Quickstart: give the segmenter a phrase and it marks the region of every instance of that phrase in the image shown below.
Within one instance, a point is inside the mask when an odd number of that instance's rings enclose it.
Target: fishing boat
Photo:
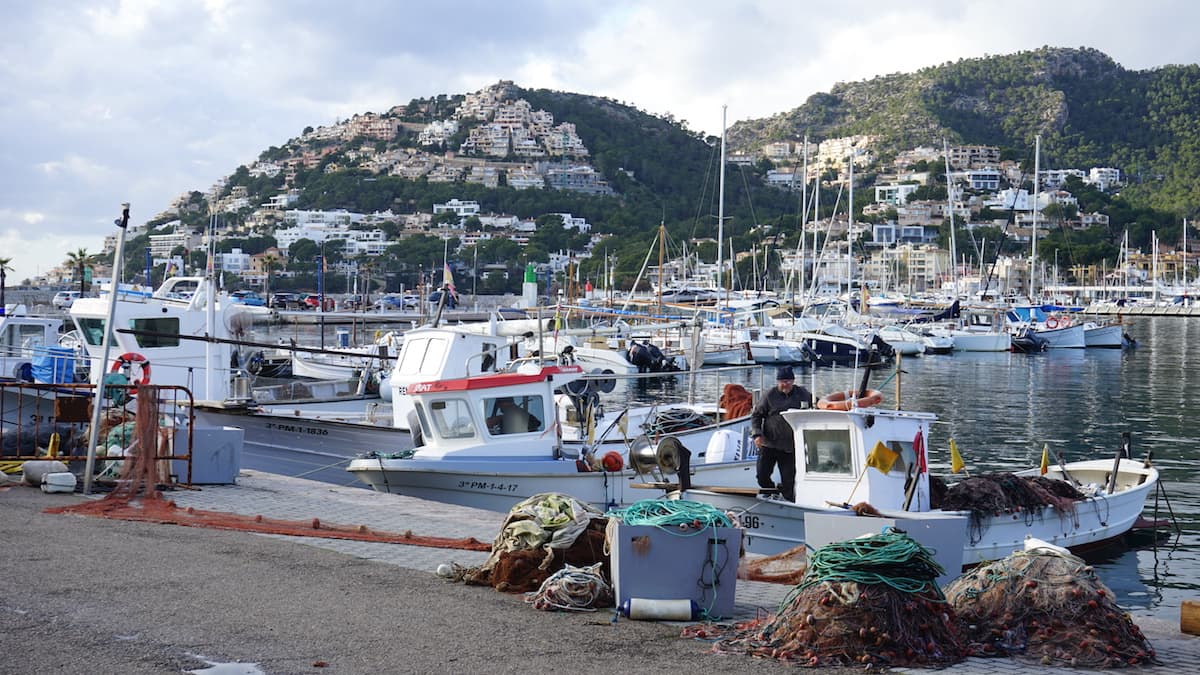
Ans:
[[[710,483],[736,485],[753,480],[754,458],[742,454],[749,447],[748,416],[728,418],[716,406],[676,405],[629,407],[614,416],[597,407],[583,369],[576,365],[545,365],[531,362],[520,365],[515,372],[495,373],[411,384],[407,388],[419,426],[414,430],[415,448],[407,452],[369,453],[350,462],[347,471],[376,490],[504,512],[521,499],[543,492],[561,492],[603,508],[623,506],[645,495],[633,484],[692,474]]]
[[[1128,533],[1138,521],[1148,496],[1154,493],[1159,473],[1153,465],[1121,457],[1048,465],[1043,476],[1040,466],[1010,474],[1015,479],[1045,478],[1044,486],[1082,493],[1079,500],[1010,511],[942,510],[937,507],[945,498],[931,488],[926,440],[936,418],[935,414],[850,405],[848,409],[823,409],[820,402],[816,409],[787,411],[782,414],[795,432],[797,472],[794,503],[772,495],[760,495],[758,489],[703,485],[699,475],[692,488],[676,493],[682,498],[703,502],[739,515],[747,550],[772,555],[805,543],[805,517],[811,514],[864,512],[916,521],[937,516],[961,517],[965,533],[962,555],[963,566],[1005,557],[1031,537],[1074,550],[1099,544]]]

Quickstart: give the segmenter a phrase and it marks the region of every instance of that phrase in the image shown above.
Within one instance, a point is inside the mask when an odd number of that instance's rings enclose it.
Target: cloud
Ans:
[[[1192,30],[1200,9],[1182,0],[1145,3],[1134,10],[1074,0],[1051,3],[1017,0],[1001,4],[939,0],[899,8],[893,3],[848,0],[814,11],[803,3],[774,0],[611,0],[600,4],[518,0],[507,3],[455,0],[397,5],[383,0],[301,0],[285,3],[221,0],[61,0],[45,3],[0,3],[7,38],[0,43],[0,128],[7,130],[0,151],[0,203],[12,213],[44,213],[42,220],[0,240],[0,257],[20,250],[29,275],[59,263],[63,255],[54,238],[87,237],[90,250],[98,250],[122,201],[132,202],[135,223],[153,217],[181,192],[206,188],[272,145],[280,145],[309,127],[368,111],[379,112],[418,97],[471,92],[505,78],[523,86],[606,96],[656,114],[671,114],[699,132],[719,133],[722,105],[728,105],[728,123],[788,111],[833,84],[1047,45],[1096,47],[1130,69],[1200,61]]]

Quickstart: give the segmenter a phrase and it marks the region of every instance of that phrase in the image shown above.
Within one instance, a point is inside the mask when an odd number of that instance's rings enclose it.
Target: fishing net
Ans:
[[[159,426],[158,387],[143,385],[138,388],[136,420],[119,477],[104,499],[47,509],[47,513],[82,515],[112,519],[284,535],[344,539],[381,543],[393,543],[473,550],[488,550],[488,545],[472,538],[462,539],[415,535],[411,532],[393,533],[373,530],[362,525],[346,526],[324,523],[316,518],[301,521],[265,518],[260,515],[241,515],[179,507],[172,501],[165,499],[161,490],[171,487],[168,467],[170,428]],[[115,430],[114,442],[126,420],[121,415],[109,415],[101,421],[101,438],[110,438],[109,432]]]
[[[1093,569],[1078,557],[1043,549],[1015,553],[1001,560],[977,567],[946,587],[946,597],[964,623],[971,653],[983,656],[1018,656],[1050,665],[1089,668],[1103,668],[1155,663],[1155,652],[1131,618],[1117,606],[1111,591],[1098,579]]]
[[[581,567],[600,563],[606,577],[611,579],[604,535],[606,521],[598,510],[569,496],[555,493],[543,493],[526,499],[512,508],[492,545],[490,557],[479,567],[455,567],[452,578],[473,585],[489,585],[503,592],[528,592],[538,589],[547,578],[568,564]]]
[[[798,665],[813,667],[844,666],[945,666],[961,661],[966,654],[958,620],[934,581],[943,573],[930,551],[905,534],[889,529],[881,534],[830,544],[812,553],[804,580],[792,590],[775,615],[734,624],[728,634],[718,635],[712,651],[774,658]],[[713,625],[702,625],[683,631],[688,637],[713,637]]]
[[[547,578],[535,592],[527,593],[525,600],[536,609],[546,611],[594,611],[599,608],[609,607],[613,606],[613,590],[602,574],[602,564],[598,563],[582,568],[568,564]]]
[[[719,399],[719,405],[724,411],[725,418],[730,419],[749,415],[754,405],[753,394],[740,384],[728,383],[724,385],[723,391]]]
[[[742,579],[773,583],[795,585],[801,582],[807,569],[807,549],[804,544],[774,555],[751,558],[744,558],[739,567],[738,577]]]
[[[945,492],[935,504],[936,508],[949,511],[967,511],[969,515],[969,524],[971,544],[979,542],[986,528],[986,519],[1001,514],[1013,513],[1022,514],[1027,524],[1043,518],[1046,512],[1045,507],[1052,507],[1059,518],[1075,520],[1075,502],[1087,497],[1069,483],[1040,476],[1032,477],[1003,473],[996,473],[967,478],[946,488]]]

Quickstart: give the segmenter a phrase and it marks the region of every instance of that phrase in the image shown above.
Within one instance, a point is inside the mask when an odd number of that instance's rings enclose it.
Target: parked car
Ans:
[[[267,303],[263,297],[255,291],[249,290],[234,291],[230,295],[230,302],[252,306],[265,307]]]
[[[321,295],[314,293],[310,294],[307,294],[303,299],[304,306],[307,308],[316,309],[321,306]],[[332,311],[335,306],[335,302],[332,297],[326,296],[324,299],[324,311]]]
[[[410,294],[402,294],[388,294],[376,300],[374,304],[375,308],[381,311],[393,311],[414,310],[419,307],[420,301],[418,296]]]
[[[52,305],[59,310],[66,310],[70,308],[75,300],[81,296],[80,291],[60,291],[52,298]]]
[[[278,309],[303,309],[303,297],[295,293],[287,292],[278,292],[272,294],[270,298],[269,306]]]
[[[443,291],[441,290],[435,290],[427,298],[428,302],[435,306],[439,304]],[[457,296],[452,293],[447,296],[445,307],[449,309],[453,309],[457,307]]]

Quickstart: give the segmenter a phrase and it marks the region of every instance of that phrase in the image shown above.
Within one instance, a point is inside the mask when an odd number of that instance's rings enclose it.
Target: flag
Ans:
[[[1043,449],[1040,467],[1040,474],[1045,475],[1048,471],[1049,463],[1048,448],[1048,444],[1044,444]]]
[[[951,469],[952,473],[958,473],[965,468],[965,463],[958,450],[954,440],[950,439],[949,443],[951,456]]]
[[[913,442],[913,449],[916,457],[917,469],[917,475],[928,472],[927,463],[922,430],[918,429]]]
[[[866,464],[876,469],[885,475],[889,473],[900,454],[890,449],[880,441],[876,443],[867,457]]]
[[[453,281],[451,268],[449,266],[447,261],[444,264],[442,284],[444,288],[446,288],[453,297],[457,297],[457,293]]]

